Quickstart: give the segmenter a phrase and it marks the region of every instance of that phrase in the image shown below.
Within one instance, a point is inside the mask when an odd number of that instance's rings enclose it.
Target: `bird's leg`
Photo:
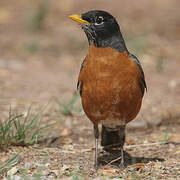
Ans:
[[[124,150],[122,146],[121,149],[121,163],[120,165],[123,169],[124,165]]]
[[[123,147],[125,142],[125,126],[121,126],[119,130],[120,143],[121,153],[121,162],[120,167],[122,167],[123,169],[124,165],[124,151]]]
[[[94,166],[97,171],[98,168],[98,140],[99,134],[98,125],[95,125],[94,123],[94,129],[95,143],[95,159]]]

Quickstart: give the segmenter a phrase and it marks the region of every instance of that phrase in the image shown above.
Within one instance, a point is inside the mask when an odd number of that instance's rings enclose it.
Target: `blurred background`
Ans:
[[[108,1],[100,0],[74,1],[76,0],[63,0],[57,1],[53,0],[20,0],[16,1],[2,0],[0,2],[0,87],[1,95],[0,102],[2,114],[6,114],[10,105],[15,108],[20,108],[33,103],[38,106],[52,101],[51,106],[58,111],[59,105],[66,102],[71,101],[76,90],[76,84],[79,71],[80,65],[88,49],[88,44],[84,33],[77,24],[71,21],[68,16],[75,13],[79,14],[94,9],[100,9],[105,10],[114,15],[119,23],[129,51],[136,55],[142,63],[145,73],[148,89],[139,118],[145,121],[159,123],[164,116],[172,116],[176,119],[180,118],[180,73],[179,69],[180,61],[180,10],[179,12],[180,2],[177,0],[154,0],[148,1],[140,0],[137,2],[129,0]]]
[[[149,142],[166,141],[180,142],[179,126],[180,122],[180,0],[153,0],[149,1],[143,0],[134,1],[130,0],[115,0],[113,1],[105,0],[17,0],[0,0],[0,106],[1,120],[11,119],[10,106],[13,111],[17,111],[22,114],[29,117],[28,110],[31,105],[33,115],[41,112],[42,106],[46,108],[39,126],[47,122],[57,124],[49,130],[48,138],[52,137],[48,144],[52,146],[64,147],[65,151],[70,150],[72,152],[75,148],[72,144],[81,144],[85,149],[93,147],[94,143],[92,125],[83,112],[79,97],[76,93],[76,84],[81,63],[87,53],[88,47],[88,43],[85,35],[79,26],[67,17],[72,14],[80,14],[92,10],[105,10],[115,16],[118,21],[129,51],[138,57],[144,69],[148,90],[144,97],[141,111],[135,120],[129,124],[129,128],[133,128],[133,131],[128,131],[126,144],[140,144]],[[85,173],[89,172],[89,168],[93,168],[93,151],[84,151],[86,158],[79,150],[79,145],[75,155],[62,152],[60,157],[60,148],[56,153],[57,162],[54,167],[58,167],[64,162],[69,163],[73,170],[75,164],[82,163],[81,166],[86,169]],[[178,152],[174,144],[166,145],[167,149],[153,147],[151,150],[148,146],[145,151],[143,147],[130,152],[132,154],[144,156],[144,151],[148,157],[154,156],[153,152],[157,152],[155,156],[167,158],[167,153],[169,158],[164,165],[167,168],[172,169],[171,165],[176,162]],[[37,140],[30,141],[26,141],[23,134],[23,139],[14,137],[7,142],[8,139],[0,137],[0,148],[4,146],[3,141],[9,145],[13,142],[15,145],[30,144],[37,143]],[[35,150],[29,152],[30,149],[22,150],[27,151],[30,161],[35,157],[40,157],[39,152],[34,156]],[[9,158],[8,152],[1,157],[0,163]],[[151,170],[151,164],[149,173],[155,172],[158,168],[153,166],[155,171]],[[21,153],[22,164],[26,157]],[[13,147],[13,151],[21,152],[23,151]],[[0,123],[1,130],[4,123]],[[56,162],[51,158],[52,164]],[[46,138],[42,144],[46,144]],[[13,124],[11,129],[15,130]],[[146,159],[147,162],[153,159]],[[67,144],[71,146],[61,146]],[[162,172],[157,174],[165,174]]]

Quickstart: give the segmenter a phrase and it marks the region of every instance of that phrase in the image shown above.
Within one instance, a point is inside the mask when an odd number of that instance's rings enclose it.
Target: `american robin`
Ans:
[[[99,10],[94,10],[84,13],[80,16],[75,14],[68,17],[80,24],[86,35],[89,43],[89,50],[81,66],[77,86],[80,92],[83,108],[87,116],[92,122],[94,126],[95,146],[95,169],[98,169],[98,139],[99,135],[98,124],[102,124],[101,139],[101,145],[105,147],[120,147],[121,151],[121,165],[123,166],[124,162],[123,147],[125,140],[125,128],[127,123],[134,119],[140,110],[145,89],[147,90],[143,69],[138,59],[128,51],[126,46],[118,24],[115,18],[107,12]]]

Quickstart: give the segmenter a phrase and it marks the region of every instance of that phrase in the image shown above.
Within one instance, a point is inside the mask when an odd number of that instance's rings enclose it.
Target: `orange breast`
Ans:
[[[131,59],[129,57],[127,52],[123,52],[121,53],[111,48],[98,48],[93,45],[91,45],[88,53],[85,59],[84,66],[79,76],[79,81],[82,85],[82,102],[83,108],[86,114],[91,121],[96,124],[100,122],[104,123],[108,122],[116,124],[122,124],[127,123],[136,117],[140,109],[142,100],[142,95],[139,83],[141,76],[140,70],[135,62]]]

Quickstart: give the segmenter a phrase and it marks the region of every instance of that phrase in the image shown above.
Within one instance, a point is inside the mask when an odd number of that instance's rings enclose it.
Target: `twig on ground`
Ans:
[[[115,159],[114,159],[107,164],[106,166],[107,166],[121,159],[121,156],[119,157]]]
[[[125,146],[125,149],[135,148],[136,147],[147,146],[151,146],[158,145],[167,144],[167,142],[156,142],[154,143],[149,143],[143,144],[131,145]]]

